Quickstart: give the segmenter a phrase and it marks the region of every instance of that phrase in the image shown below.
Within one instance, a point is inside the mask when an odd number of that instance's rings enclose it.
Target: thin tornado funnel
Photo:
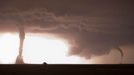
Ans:
[[[122,64],[123,60],[124,54],[121,48],[117,47],[116,46],[116,50],[120,52],[121,54],[121,60],[120,64]]]
[[[19,26],[19,36],[20,40],[19,49],[19,55],[18,55],[16,60],[16,64],[24,64],[22,53],[23,51],[23,45],[25,37],[25,33],[24,28],[23,26]]]

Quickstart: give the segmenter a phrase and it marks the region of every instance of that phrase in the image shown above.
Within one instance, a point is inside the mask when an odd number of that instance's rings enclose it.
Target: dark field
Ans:
[[[0,68],[0,75],[123,75],[121,74],[126,75],[134,75],[134,65],[130,64],[129,65],[125,64],[117,65],[87,65],[77,64],[79,65],[69,64],[64,65],[62,64],[40,64],[42,65],[36,64],[32,64],[16,65],[12,64],[6,65],[7,64],[3,65],[1,63]]]

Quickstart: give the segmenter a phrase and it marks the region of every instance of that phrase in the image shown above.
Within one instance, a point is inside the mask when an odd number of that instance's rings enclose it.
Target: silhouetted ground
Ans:
[[[131,65],[124,64],[120,65],[87,65],[77,64],[79,65],[69,64],[64,65],[62,64],[47,64],[49,65],[45,64],[40,64],[42,65],[36,64],[26,64],[18,65],[20,64],[16,65],[10,64],[6,65],[6,64],[4,65],[0,65],[0,75],[134,75],[134,65],[131,64]]]

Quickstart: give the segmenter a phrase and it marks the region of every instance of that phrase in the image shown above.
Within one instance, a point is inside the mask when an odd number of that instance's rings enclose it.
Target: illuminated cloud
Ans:
[[[23,4],[20,5],[17,1],[8,2],[10,1],[2,1],[1,4],[0,8],[2,9],[0,12],[0,26],[1,32],[11,31],[16,32],[17,30],[17,26],[22,24],[25,28],[27,32],[48,33],[50,33],[67,39],[71,45],[71,47],[70,52],[69,50],[70,55],[78,55],[86,58],[90,58],[97,55],[97,56],[107,54],[114,48],[117,49],[123,54],[118,48],[125,45],[130,45],[134,44],[134,20],[133,22],[134,17],[133,13],[134,13],[131,6],[133,6],[130,1],[121,3],[117,1],[109,2],[105,0],[100,2],[98,2],[95,0],[85,0],[82,2],[78,0],[78,3],[74,0],[66,1],[67,0],[60,1],[62,0],[57,0],[56,5],[53,1],[51,4],[51,0],[45,0],[47,1],[41,0],[37,1],[35,0],[31,2],[30,0],[26,2],[23,1],[25,0],[21,0],[19,1]]]

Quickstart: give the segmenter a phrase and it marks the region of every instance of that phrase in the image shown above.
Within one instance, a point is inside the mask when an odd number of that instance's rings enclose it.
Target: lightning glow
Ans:
[[[30,63],[37,64],[43,64],[41,63],[46,62],[50,64],[79,64],[83,63],[83,60],[81,58],[74,56],[67,56],[67,51],[69,50],[69,46],[67,42],[64,41],[66,40],[62,40],[57,38],[49,38],[44,36],[30,35],[26,35],[26,39],[25,37],[23,56],[24,62],[30,64]],[[15,62],[16,56],[18,55],[19,39],[17,34],[13,34],[7,33],[0,36],[0,63],[8,64],[12,63],[11,64]]]

